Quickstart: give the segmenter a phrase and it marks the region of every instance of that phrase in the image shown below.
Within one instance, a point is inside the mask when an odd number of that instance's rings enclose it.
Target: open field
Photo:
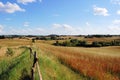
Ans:
[[[30,72],[32,65],[32,61],[29,57],[29,49],[24,46],[30,47],[34,50],[32,51],[37,51],[37,53],[39,61],[38,60],[43,80],[120,80],[120,46],[116,46],[110,47],[112,46],[107,47],[95,48],[73,47],[68,47],[56,46],[50,45],[55,41],[41,41],[39,40],[34,43],[33,44],[31,40],[21,39],[2,39],[4,40],[0,40],[0,47],[1,45],[0,52],[0,80],[30,80],[31,73]],[[12,48],[13,52],[14,50],[14,55],[12,56],[6,56],[7,47],[8,48]],[[35,80],[38,80],[38,77],[36,72]]]

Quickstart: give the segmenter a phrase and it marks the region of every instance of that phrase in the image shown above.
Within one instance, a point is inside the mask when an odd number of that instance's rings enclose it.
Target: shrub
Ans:
[[[81,46],[85,47],[87,44],[87,42],[85,41],[78,41],[78,42],[77,46]]]
[[[14,54],[14,50],[13,52],[12,48],[7,48],[6,54],[8,55],[6,56],[13,56]]]
[[[60,41],[56,41],[53,45],[60,46],[62,44],[58,42]]]
[[[71,46],[71,43],[68,41],[66,41],[62,43],[62,46]]]
[[[32,43],[35,43],[35,39],[32,39]]]
[[[102,45],[98,42],[94,41],[96,42],[92,42],[92,47],[101,47]]]

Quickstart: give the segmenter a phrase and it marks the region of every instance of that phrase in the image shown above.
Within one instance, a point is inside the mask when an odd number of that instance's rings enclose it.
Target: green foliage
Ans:
[[[35,43],[35,39],[32,39],[32,43]]]
[[[57,37],[55,36],[51,36],[50,39],[53,40],[57,40]]]
[[[108,42],[107,42],[99,41],[101,42],[95,41],[90,44],[87,43],[87,41],[83,41],[75,39],[71,39],[70,41],[64,41],[63,43],[59,43],[59,41],[55,41],[57,42],[53,44],[57,46],[69,46],[76,47],[76,46],[80,47],[78,46],[83,47],[98,47],[111,46],[120,46],[120,40],[115,40]]]
[[[99,42],[95,41],[96,42],[92,42],[92,46],[95,47],[101,47],[102,46]]]
[[[73,71],[65,65],[61,64],[61,63],[58,58],[52,55],[47,55],[52,53],[46,52],[44,54],[42,53],[39,58],[39,63],[42,76],[43,80],[86,80],[83,78],[78,74]]]
[[[29,49],[28,48],[27,46],[21,46],[19,48]]]
[[[60,41],[56,41],[54,44],[54,45],[59,46],[62,44],[58,42]]]
[[[7,48],[6,54],[8,55],[6,56],[13,56],[14,54],[14,52],[12,48]]]
[[[22,53],[22,54],[14,58],[10,57],[8,60],[8,58],[0,61],[0,80],[30,80],[30,72],[32,64],[31,62],[30,64],[30,60],[28,52],[29,54],[29,50],[27,49],[23,52]]]

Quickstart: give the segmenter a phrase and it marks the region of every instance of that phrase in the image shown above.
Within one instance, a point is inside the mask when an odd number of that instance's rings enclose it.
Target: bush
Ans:
[[[100,43],[95,41],[96,42],[92,42],[92,47],[101,47],[103,45],[101,44]]]
[[[6,56],[13,56],[14,54],[14,50],[13,52],[12,48],[7,48],[6,54],[8,55]]]
[[[71,43],[68,41],[66,41],[62,43],[62,46],[71,46]]]
[[[55,41],[57,42],[52,45],[60,46],[62,44],[58,42],[60,41]]]
[[[78,44],[75,46],[80,46],[84,47],[88,44],[87,43],[86,41],[78,41]]]
[[[32,43],[35,43],[35,39],[32,39]]]

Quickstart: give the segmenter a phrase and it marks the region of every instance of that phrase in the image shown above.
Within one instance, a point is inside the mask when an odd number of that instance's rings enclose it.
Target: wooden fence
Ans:
[[[34,51],[34,54],[31,48],[29,48],[30,52],[30,57],[31,59],[33,55],[33,63],[31,71],[31,80],[35,80],[35,73],[36,69],[37,69],[39,77],[39,80],[42,80],[42,76],[40,71],[39,62],[38,64],[38,59],[36,51]]]

